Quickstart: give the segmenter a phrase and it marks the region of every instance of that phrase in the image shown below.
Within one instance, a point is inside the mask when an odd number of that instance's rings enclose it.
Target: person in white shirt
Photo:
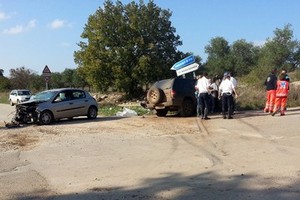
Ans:
[[[234,94],[236,98],[237,96],[237,95],[234,84],[230,81],[230,75],[229,73],[225,73],[224,75],[224,79],[221,83],[219,87],[219,98],[221,98],[222,104],[222,111],[223,119],[229,118],[227,119],[232,119],[233,97]]]
[[[207,78],[208,74],[206,73],[204,73],[202,77],[199,79],[198,80],[196,85],[195,88],[198,92],[197,103],[197,116],[201,116],[202,119],[206,120],[210,119],[208,116],[209,97],[209,93],[208,95],[210,84],[211,86],[209,79]]]

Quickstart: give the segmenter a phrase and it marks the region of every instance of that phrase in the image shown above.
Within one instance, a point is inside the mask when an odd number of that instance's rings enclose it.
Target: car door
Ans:
[[[71,97],[71,93],[70,90],[64,90],[59,92],[52,103],[52,111],[55,116],[56,119],[73,117],[74,115],[74,110],[76,109]]]
[[[87,115],[89,104],[88,100],[87,99],[84,91],[80,90],[72,90],[71,94],[72,100],[72,104],[74,108],[73,112],[73,116],[80,116]]]

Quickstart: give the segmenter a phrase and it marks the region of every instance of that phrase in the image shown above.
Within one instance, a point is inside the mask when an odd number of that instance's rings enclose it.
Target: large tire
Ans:
[[[186,117],[191,116],[193,115],[195,111],[195,107],[192,100],[190,99],[184,99],[184,100],[180,109],[180,111],[179,111],[181,116]]]
[[[168,111],[168,109],[157,109],[156,111],[156,115],[159,117],[163,117],[167,115]]]
[[[163,97],[163,91],[161,89],[154,87],[152,89],[151,87],[147,94],[147,98],[150,103],[156,104],[161,102]]]
[[[45,110],[47,111],[43,111],[40,115],[39,119],[39,123],[43,125],[48,125],[52,123],[54,119],[54,117],[51,111]]]
[[[88,111],[87,115],[88,119],[96,119],[98,114],[98,110],[95,106],[91,106]]]

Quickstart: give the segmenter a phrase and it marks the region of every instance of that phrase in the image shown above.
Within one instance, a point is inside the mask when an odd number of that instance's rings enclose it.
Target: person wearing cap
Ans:
[[[219,98],[221,99],[222,105],[222,111],[223,119],[230,119],[234,118],[232,116],[233,110],[232,112],[233,104],[233,96],[234,94],[236,98],[237,96],[237,92],[236,92],[234,84],[230,80],[230,74],[228,73],[224,73],[224,79],[221,83],[219,87]]]
[[[198,91],[197,106],[197,116],[201,117],[202,119],[206,120],[210,119],[208,116],[209,92],[210,82],[208,78],[207,79],[208,74],[207,73],[203,73],[203,75],[200,79],[199,78],[195,87],[196,91]]]
[[[275,98],[277,83],[277,78],[276,74],[277,70],[276,68],[273,68],[264,83],[264,84],[266,87],[266,101],[264,111],[266,113],[270,112],[271,114],[273,111],[273,110],[275,102]]]

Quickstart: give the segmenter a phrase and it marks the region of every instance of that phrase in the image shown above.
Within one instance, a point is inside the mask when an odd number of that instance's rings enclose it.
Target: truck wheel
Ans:
[[[156,115],[159,117],[163,117],[167,115],[168,111],[167,109],[157,109],[156,111]]]
[[[190,99],[184,99],[183,104],[182,102],[182,107],[180,109],[180,115],[184,117],[192,116],[194,114],[195,108],[195,107],[192,100]]]
[[[147,97],[148,101],[154,104],[156,104],[162,101],[163,93],[163,91],[161,89],[157,88],[153,87],[155,88],[150,88],[150,89],[147,94]]]

